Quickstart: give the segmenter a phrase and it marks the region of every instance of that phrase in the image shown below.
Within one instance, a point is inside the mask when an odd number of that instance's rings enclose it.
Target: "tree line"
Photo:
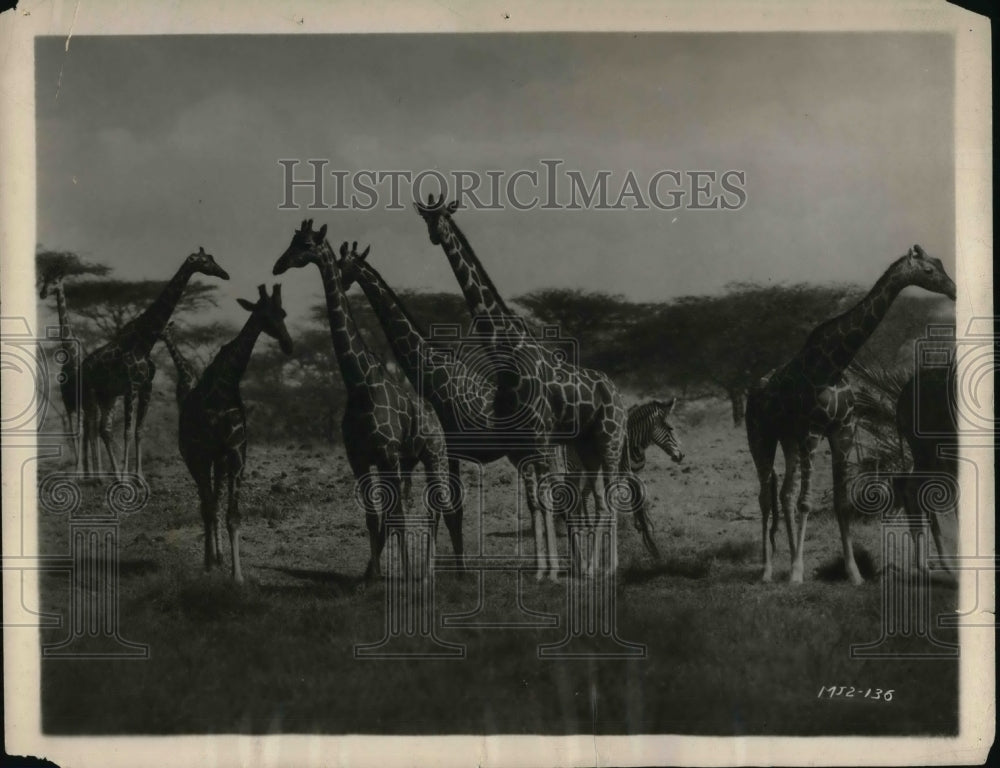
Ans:
[[[562,336],[576,339],[581,364],[604,370],[624,388],[640,396],[674,393],[684,398],[723,397],[730,401],[734,425],[742,423],[746,389],[762,376],[794,355],[817,324],[857,303],[867,289],[854,285],[772,284],[730,283],[719,293],[640,303],[618,295],[569,289],[543,289],[514,298],[511,303],[524,312],[532,325],[558,325]],[[307,435],[321,439],[339,434],[339,419],[344,407],[343,387],[331,346],[324,304],[313,306],[304,326],[292,330],[296,352],[290,360],[266,344],[257,349],[241,388],[257,432],[264,440]],[[85,261],[72,252],[55,252],[39,248],[36,258],[39,281],[56,269],[64,272],[64,290],[74,333],[88,351],[102,343],[152,302],[166,282],[115,279],[106,265]],[[912,369],[913,340],[924,336],[928,322],[953,322],[953,306],[937,297],[903,293],[859,355],[854,368],[868,374],[855,377],[869,404],[892,399],[891,389],[872,393],[881,381],[898,382]],[[200,370],[237,331],[236,325],[203,321],[203,310],[217,304],[217,286],[192,282],[175,312],[175,338],[182,351]],[[425,326],[448,324],[468,327],[469,317],[460,293],[400,291],[400,299]],[[403,379],[376,317],[362,292],[354,290],[349,298],[359,330],[372,350],[382,358],[391,374]],[[173,382],[175,369],[161,346],[156,348],[161,374]],[[886,423],[872,425],[884,437]],[[324,404],[317,419],[316,403]]]

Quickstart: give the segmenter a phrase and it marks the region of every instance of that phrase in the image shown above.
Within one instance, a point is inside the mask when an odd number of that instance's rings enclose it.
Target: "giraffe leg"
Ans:
[[[400,553],[402,574],[409,574],[409,560],[405,532],[401,529],[400,524],[405,525],[405,519],[402,513],[402,479],[400,470],[398,466],[388,470],[382,470],[378,472],[380,480],[387,492],[382,496],[386,501],[382,511],[382,517],[385,522],[391,520],[396,524],[392,528],[395,532]],[[389,526],[382,524],[377,542],[378,554],[378,561],[385,546]]]
[[[831,434],[829,441],[832,455],[833,475],[834,507],[841,535],[845,568],[849,580],[855,585],[861,585],[864,580],[859,571],[854,557],[850,531],[851,507],[847,492],[848,484],[848,456],[853,443],[853,425],[846,425]],[[805,525],[803,517],[803,530]]]
[[[134,433],[135,437],[136,472],[141,479],[143,477],[141,445],[142,441],[144,423],[152,395],[152,380],[149,380],[139,392]]]
[[[613,526],[617,526],[617,518],[614,511],[610,510],[607,503],[607,490],[612,487],[617,479],[617,463],[611,456],[605,456],[600,465],[600,478],[597,471],[592,472],[595,507],[595,522],[599,524],[603,520]],[[618,563],[617,537],[613,535],[605,536],[598,527],[595,537],[595,568],[597,572],[605,575],[617,572]],[[610,547],[610,551],[604,551],[606,542]]]
[[[216,515],[216,497],[212,487],[211,476],[211,467],[193,467],[188,464],[197,486],[200,502],[200,509],[203,521],[205,549],[204,566],[206,571],[210,571],[216,561],[215,542],[213,535],[213,527]]]
[[[821,436],[811,431],[801,445],[799,455],[801,479],[797,508],[800,518],[797,544],[794,552],[790,579],[791,583],[802,583],[804,572],[804,543],[806,534],[808,518],[811,508],[811,484],[814,453]]]
[[[123,401],[123,458],[121,468],[121,477],[128,473],[129,469],[130,437],[132,437],[134,424],[133,422],[136,397],[135,389],[125,394]]]
[[[776,438],[765,435],[759,425],[756,402],[752,400],[749,406],[746,421],[749,445],[757,472],[759,484],[758,502],[761,513],[762,527],[762,581],[769,582],[773,576],[772,552],[774,547],[773,537],[768,535],[768,522],[771,515],[778,516],[776,485],[776,476],[773,469],[777,444]]]
[[[111,420],[113,413],[114,400],[109,404],[102,404],[100,410],[100,421],[99,434],[107,453],[112,466],[112,470],[115,475],[119,475],[119,469],[112,442],[111,429]],[[101,457],[100,451],[96,451],[97,455],[97,468],[98,472],[102,472]]]
[[[520,473],[524,487],[528,509],[531,516],[536,559],[536,581],[545,578],[546,568],[546,559],[544,533],[544,518],[538,494],[538,469],[534,462],[526,462],[521,465]]]
[[[927,571],[927,556],[923,526],[923,511],[920,507],[917,497],[919,489],[919,480],[911,474],[904,479],[902,496],[903,504],[903,512],[909,525],[910,533],[914,548],[914,561],[913,566],[922,571]]]
[[[88,442],[91,434],[90,421],[90,417],[84,406],[79,411],[82,424],[82,433],[80,449],[77,455],[77,472],[81,475],[89,474],[92,468],[88,466],[90,455]]]
[[[222,563],[220,539],[217,510],[221,507],[222,495],[227,489],[227,476],[228,470],[225,458],[219,458],[214,462],[213,471],[213,494],[216,513],[212,516],[212,534],[214,542],[215,565],[221,567]]]
[[[789,547],[790,561],[794,564],[798,547],[795,517],[795,510],[793,502],[800,473],[800,456],[798,446],[792,441],[782,441],[781,445],[785,464],[785,472],[779,495],[780,510],[784,520]],[[770,535],[771,549],[775,549],[775,538],[778,522],[777,518],[778,510],[774,510],[775,517],[772,524]]]
[[[238,458],[229,457],[227,470],[228,478],[228,502],[226,522],[230,540],[232,559],[232,577],[237,584],[242,584],[244,580],[241,566],[240,553],[240,527],[241,519],[239,509],[239,500],[242,469]]]
[[[939,514],[935,511],[931,511],[930,516],[930,526],[938,558],[941,562],[941,567],[948,573],[954,575],[945,558],[945,554],[942,543]]]
[[[454,553],[459,562],[459,568],[464,569],[463,517],[464,513],[462,485],[459,460],[449,458],[447,464],[447,476],[445,480],[448,484],[448,508],[445,512],[444,517],[448,530]]]

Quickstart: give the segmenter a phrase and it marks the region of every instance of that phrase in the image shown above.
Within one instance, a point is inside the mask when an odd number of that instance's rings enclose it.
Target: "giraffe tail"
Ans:
[[[662,560],[662,556],[653,536],[654,526],[648,510],[644,495],[640,493],[636,493],[633,510],[633,520],[635,528],[639,532],[645,547],[654,560],[658,561]]]

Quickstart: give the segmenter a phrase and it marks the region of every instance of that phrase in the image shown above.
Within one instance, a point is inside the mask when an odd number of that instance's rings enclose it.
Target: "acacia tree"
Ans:
[[[36,282],[40,288],[44,282],[58,278],[67,279],[79,277],[84,275],[103,276],[110,272],[111,268],[103,264],[86,261],[73,251],[62,251],[47,249],[39,243],[36,249],[35,263],[36,269]]]

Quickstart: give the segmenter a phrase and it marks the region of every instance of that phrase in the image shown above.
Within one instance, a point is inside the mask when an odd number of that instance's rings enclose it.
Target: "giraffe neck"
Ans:
[[[838,379],[885,316],[896,297],[905,286],[895,275],[894,264],[883,274],[864,298],[848,311],[821,324],[810,333],[802,353],[811,379],[825,381]]]
[[[460,286],[471,314],[475,317],[486,317],[492,320],[497,320],[516,316],[504,303],[491,279],[465,237],[450,216],[442,215],[440,222],[439,233],[442,246]]]
[[[60,330],[60,336],[62,349],[69,355],[69,360],[74,360],[77,356],[77,345],[72,342],[72,331],[70,326],[68,312],[63,285],[60,281],[53,286],[53,290],[56,299],[57,313]]]
[[[244,326],[233,340],[222,347],[202,377],[202,381],[210,381],[216,389],[237,388],[247,368],[254,347],[263,327],[263,323],[256,313],[251,313]]]
[[[177,396],[180,401],[191,389],[197,377],[196,376],[194,370],[182,354],[168,334],[163,334],[162,340],[168,351],[175,365],[177,372]]]
[[[147,356],[158,339],[174,311],[192,274],[186,262],[168,283],[154,302],[141,314],[124,328],[119,337],[132,336],[132,352],[138,356]]]
[[[411,383],[420,390],[421,379],[431,373],[432,366],[430,360],[421,360],[422,348],[425,342],[426,332],[418,321],[410,315],[395,293],[384,280],[378,271],[363,261],[357,264],[360,273],[358,281],[372,306],[391,346],[398,363],[404,370]]]
[[[336,264],[333,252],[328,242],[324,242],[323,247],[318,263],[324,288],[331,335],[339,366],[348,390],[369,385],[369,376],[380,369],[380,363],[369,350],[358,330],[340,280],[339,269]]]

